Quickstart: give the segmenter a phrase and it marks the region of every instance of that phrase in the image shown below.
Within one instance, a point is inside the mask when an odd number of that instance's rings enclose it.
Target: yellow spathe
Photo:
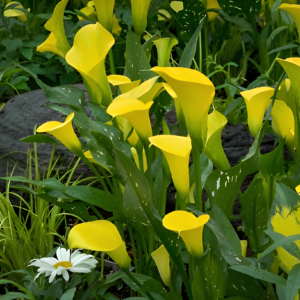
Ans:
[[[246,240],[242,240],[240,241],[242,250],[242,256],[245,257],[246,257],[247,248],[248,244],[248,241]]]
[[[119,75],[111,75],[107,76],[107,78],[110,84],[111,84],[114,86],[119,86],[120,89],[122,94],[126,93],[135,88],[138,87],[141,81],[141,80],[134,81],[132,82],[127,76]],[[129,98],[131,98],[130,96]]]
[[[294,20],[296,24],[299,36],[300,36],[300,6],[297,4],[292,4],[284,3],[280,5],[279,10],[282,10],[290,14]]]
[[[75,37],[73,46],[66,56],[66,61],[79,72],[83,77],[88,91],[92,101],[100,104],[106,108],[112,101],[112,97],[110,87],[106,76],[105,65],[105,59],[108,53],[115,41],[112,35],[100,24],[96,23],[85,26],[79,30]]]
[[[171,52],[173,47],[178,44],[178,40],[176,38],[172,37],[173,38],[163,38],[156,40],[153,42],[157,49],[158,57],[158,66],[161,67],[169,67],[170,65],[170,58]]]
[[[217,9],[221,9],[221,7],[219,5],[217,0],[206,0],[206,9],[210,9],[214,8]],[[211,21],[215,19],[218,15],[218,13],[213,12],[209,12],[207,13],[208,15],[209,21]]]
[[[65,34],[64,24],[63,21],[64,13],[68,0],[63,0],[57,4],[54,10],[52,17],[46,22],[45,27],[47,30],[51,32],[49,36],[46,41],[37,47],[37,51],[42,52],[49,51],[55,53],[60,56],[64,58],[71,47],[69,43]]]
[[[298,185],[295,190],[296,190],[296,191],[300,196],[300,185]]]
[[[138,167],[139,170],[141,170],[140,168],[139,157],[138,153],[136,149],[137,148],[131,147],[131,152],[137,167]],[[147,170],[147,160],[145,151],[143,148],[143,164],[144,172],[148,171]]]
[[[97,17],[98,21],[104,28],[110,32],[112,32],[113,26],[113,12],[115,1],[116,0],[93,0],[96,8]]]
[[[208,123],[207,140],[203,151],[209,158],[212,161],[216,168],[221,169],[229,169],[230,165],[226,156],[223,149],[221,139],[222,130],[223,130],[227,123],[227,118],[222,114],[215,110],[215,111],[208,115]]]
[[[37,128],[36,132],[40,133],[44,133],[44,132],[48,133],[52,135],[60,141],[67,148],[72,152],[80,156],[82,153],[82,146],[78,138],[75,133],[72,125],[72,121],[74,117],[74,113],[71,113],[66,119],[64,123],[63,123],[56,121],[52,121],[45,123]]]
[[[172,1],[170,4],[171,7],[177,14],[180,10],[181,12],[184,8],[183,2],[181,1]]]
[[[108,114],[114,117],[120,116],[125,118],[131,123],[140,139],[145,143],[148,144],[148,139],[152,134],[152,130],[149,116],[149,112],[151,105],[152,107],[153,102],[151,101],[145,104],[139,100],[135,99],[124,99],[120,101],[115,101],[111,103],[107,109]]]
[[[165,9],[159,9],[158,12],[159,12],[158,17],[158,21],[167,21],[172,19],[172,17],[170,13]]]
[[[300,209],[290,211],[287,207],[283,206],[281,212],[277,206],[275,215],[272,217],[271,222],[274,231],[279,233],[285,236],[289,236],[297,234],[300,234]],[[288,253],[283,247],[277,248],[278,258],[280,261],[280,266],[288,275],[295,264],[299,264],[300,262],[297,258]],[[300,248],[300,240],[293,242]]]
[[[215,94],[215,88],[211,81],[203,74],[195,70],[177,67],[176,68],[170,67],[154,67],[152,70],[161,76],[170,86],[174,91],[177,96],[176,101],[175,99],[176,110],[180,108],[182,109],[190,137],[193,140],[201,151],[206,141],[208,111]],[[176,115],[180,115],[179,111]]]
[[[288,148],[291,155],[293,156],[295,155],[295,151],[294,147],[295,143],[295,127],[294,116],[292,110],[287,105],[284,101],[279,100],[275,100],[271,113],[272,119],[272,127],[275,132],[281,136],[281,137],[286,139],[286,144]]]
[[[190,254],[197,257],[201,257],[203,254],[203,238],[202,238],[204,226],[209,220],[210,216],[205,214],[198,217],[198,218],[191,213],[184,211],[173,211],[164,217],[163,222],[163,226],[168,229],[175,232],[179,233],[179,234],[185,243]]]
[[[93,6],[89,6],[89,5],[85,7],[80,10],[87,18],[91,20],[95,20],[95,8]],[[80,20],[84,20],[84,18],[78,15],[78,19]]]
[[[147,20],[148,12],[151,0],[131,0],[131,5],[132,19],[134,30],[137,35],[141,35],[143,33],[147,26]]]
[[[176,136],[170,135],[160,135],[149,138],[150,143],[160,149],[163,153],[167,160],[171,173],[173,181],[178,193],[181,200],[184,201],[188,197],[189,193],[189,160],[191,149],[192,149],[191,140],[189,137]]]
[[[109,221],[103,220],[96,221],[88,222],[74,226],[71,230],[68,236],[68,241],[70,248],[80,248],[95,251],[101,251],[105,252],[118,264],[120,268],[125,269],[129,269],[131,262],[131,260],[126,250],[126,247],[115,225]]]
[[[248,119],[248,124],[251,134],[255,137],[257,136],[262,126],[263,122],[264,115],[266,110],[270,105],[272,100],[271,99],[274,93],[274,89],[269,87],[260,87],[256,88],[242,92],[240,93],[244,99],[247,107]]]
[[[93,157],[90,151],[85,151],[87,152],[84,152],[85,157],[92,163],[100,165],[100,166],[106,170],[111,174],[112,174],[110,170],[108,169],[107,168],[107,167],[97,162]]]
[[[20,10],[17,9],[19,8],[23,8],[22,4],[18,3],[20,2],[12,1],[7,4],[5,8],[13,4],[20,4],[12,9],[6,9],[3,13],[4,16],[7,17],[16,17],[23,23],[24,23],[28,20],[27,19],[26,13]],[[27,10],[30,11],[30,9]]]
[[[169,254],[163,244],[162,246],[158,248],[158,249],[151,253],[151,255],[157,267],[162,280],[166,286],[172,287],[171,286],[171,276],[170,263],[170,259]]]
[[[120,36],[122,29],[119,23],[119,21],[115,15],[113,15],[113,27],[112,32],[117,35]]]

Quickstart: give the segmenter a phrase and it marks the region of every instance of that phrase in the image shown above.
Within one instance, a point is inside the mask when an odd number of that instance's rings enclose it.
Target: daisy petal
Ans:
[[[93,255],[87,255],[83,256],[78,259],[77,258],[75,262],[71,262],[73,266],[75,266],[81,263],[82,262],[83,262],[93,257]]]
[[[84,268],[74,268],[72,267],[68,269],[70,271],[74,273],[90,273],[91,271],[90,269]]]
[[[63,270],[62,271],[62,275],[65,280],[65,281],[69,281],[69,274],[67,270],[65,269]]]
[[[76,268],[81,268],[92,269],[96,267],[96,264],[92,265],[86,263],[82,263],[78,265],[76,265]]]
[[[74,259],[71,260],[72,265],[73,264],[79,259],[82,257],[86,257],[86,254],[81,254],[77,255]]]
[[[56,255],[59,261],[62,261],[61,250],[61,248],[59,247],[56,252]]]
[[[57,269],[58,270],[57,268],[54,272],[53,270],[49,279],[49,283],[52,283],[57,273]]]
[[[72,253],[71,257],[71,261],[74,259],[76,259],[74,258],[81,254],[81,249],[77,249],[76,251]]]

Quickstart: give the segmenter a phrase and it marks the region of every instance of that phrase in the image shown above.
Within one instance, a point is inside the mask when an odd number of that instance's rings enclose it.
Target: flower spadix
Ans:
[[[279,10],[282,10],[290,14],[294,20],[296,24],[299,35],[300,35],[300,6],[297,4],[292,4],[284,3],[280,5]]]
[[[60,56],[64,58],[71,47],[67,39],[65,32],[63,20],[65,8],[69,0],[61,0],[56,6],[53,13],[52,17],[46,22],[45,27],[47,30],[51,32],[49,36],[46,41],[37,47],[37,51],[42,52],[49,51],[55,53]]]
[[[172,37],[173,38],[162,38],[154,41],[154,45],[156,46],[158,55],[158,66],[163,67],[169,67],[170,65],[170,58],[171,52],[173,47],[178,44],[178,40],[176,38]]]
[[[184,211],[173,211],[164,217],[163,222],[163,226],[168,229],[178,233],[181,237],[185,243],[190,254],[197,257],[201,257],[203,254],[203,240],[202,238],[204,226],[209,220],[210,216],[205,214],[198,217],[195,216],[191,213]]]
[[[97,23],[85,26],[79,30],[75,37],[73,46],[66,56],[66,61],[79,72],[83,77],[88,91],[92,101],[100,104],[106,108],[112,101],[111,90],[106,76],[105,65],[105,58],[114,43],[114,38],[101,24]]]
[[[300,234],[300,209],[292,210],[284,206],[280,210],[277,206],[275,215],[272,217],[271,222],[274,231],[279,233],[285,236],[295,235],[296,234]],[[283,248],[279,247],[277,250],[278,258],[280,261],[280,265],[283,270],[288,274],[289,274],[291,270],[295,265],[300,263],[299,259],[290,254]],[[300,240],[294,242],[300,249]]]
[[[4,10],[3,15],[6,17],[17,17],[21,22],[25,23],[27,20],[26,12],[25,14],[24,12],[18,9],[23,8],[23,7],[19,2],[13,1],[7,4],[5,8],[8,8],[8,9]],[[11,9],[10,10],[8,7],[13,4],[19,4],[19,5]],[[30,9],[27,10],[30,11]]]
[[[41,133],[45,132],[52,135],[56,138],[67,148],[72,152],[79,156],[82,154],[82,146],[78,138],[75,133],[72,125],[72,121],[74,117],[74,113],[71,113],[65,120],[65,122],[63,123],[56,121],[52,121],[45,123],[37,128],[36,132]]]
[[[162,280],[166,286],[172,287],[171,286],[171,279],[170,260],[169,254],[167,251],[164,245],[158,248],[158,249],[151,253],[151,255],[157,267]]]
[[[240,93],[244,99],[247,107],[248,119],[248,124],[251,134],[255,137],[257,136],[262,126],[265,112],[271,103],[271,98],[274,93],[274,89],[269,87],[261,87],[253,89],[246,91]]]
[[[160,135],[149,138],[150,143],[160,149],[163,153],[167,160],[171,172],[172,178],[178,194],[181,200],[184,201],[188,197],[189,193],[189,158],[192,147],[191,142],[191,138],[187,137],[168,135]]]
[[[210,159],[214,164],[216,168],[222,169],[226,169],[230,168],[230,165],[222,147],[221,136],[222,131],[227,123],[227,118],[216,110],[212,113],[208,115],[208,127],[207,140],[203,151]]]
[[[180,106],[183,112],[190,137],[196,144],[201,151],[206,141],[207,129],[207,123],[208,111],[214,97],[215,92],[215,88],[211,81],[203,74],[195,70],[177,67],[178,68],[166,67],[154,67],[152,70],[161,76],[170,86],[174,91],[177,96],[175,103],[178,102],[176,108]]]
[[[114,117],[121,116],[127,119],[131,124],[134,128],[137,134],[142,141],[147,144],[148,143],[148,139],[152,134],[152,130],[149,115],[149,110],[153,103],[153,100],[145,104],[139,100],[135,99],[122,99],[122,100],[111,103],[107,109],[108,114]]]
[[[120,90],[122,94],[126,93],[140,85],[141,80],[134,81],[132,82],[127,76],[119,75],[110,75],[106,77],[111,85],[112,84],[114,86],[119,86]]]
[[[97,18],[99,23],[110,32],[112,31],[113,25],[113,12],[115,1],[116,0],[93,0],[96,8]]]
[[[122,239],[119,232],[114,224],[106,220],[100,220],[96,221],[88,222],[74,226],[71,230],[68,237],[68,241],[70,248],[80,248],[95,251],[101,251],[105,252],[118,264],[120,268],[125,269],[129,268],[131,260],[126,250],[125,242]]]
[[[288,148],[291,155],[294,156],[295,154],[295,148],[294,150],[295,142],[295,125],[294,116],[292,110],[287,105],[284,101],[279,100],[275,100],[271,113],[272,119],[272,127],[275,132],[281,136],[281,137],[286,139],[286,144]]]
[[[131,0],[131,8],[133,25],[135,32],[137,35],[141,35],[143,33],[147,26],[147,17],[150,4],[151,0]]]

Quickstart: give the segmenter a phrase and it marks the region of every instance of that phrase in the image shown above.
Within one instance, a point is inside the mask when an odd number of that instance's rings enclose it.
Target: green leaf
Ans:
[[[252,265],[233,265],[230,267],[234,270],[250,276],[258,279],[261,280],[276,284],[282,285],[286,285],[286,283],[287,283],[285,279],[266,270],[261,269]]]
[[[20,139],[21,142],[30,143],[42,143],[51,144],[56,143],[56,140],[51,137],[51,136],[44,134],[36,134]]]
[[[235,99],[229,104],[224,113],[224,116],[226,116],[234,110],[239,104],[243,102],[243,98],[241,97],[239,97]]]
[[[23,42],[22,41],[20,38],[15,38],[13,39],[5,39],[1,41],[1,44],[6,47],[7,52],[11,52],[15,51],[19,48],[23,46]]]
[[[192,62],[196,52],[197,47],[197,43],[199,36],[201,30],[205,21],[205,16],[200,22],[197,28],[192,36],[190,40],[183,51],[181,58],[180,57],[179,67],[182,67],[189,68]]]
[[[251,25],[248,21],[243,18],[236,16],[230,16],[222,10],[219,10],[219,14],[227,21],[232,23],[235,24],[240,31],[247,31],[252,32],[253,30]]]
[[[251,300],[249,298],[241,297],[237,296],[239,297],[232,297],[226,299],[228,300]]]
[[[243,13],[247,15],[249,19],[250,18],[255,16],[253,15],[259,15],[259,14],[261,7],[261,1],[253,1],[233,0],[230,1],[226,0],[218,0],[218,2],[223,11],[227,13],[231,16],[235,16],[235,15]]]
[[[22,298],[25,299],[32,299],[31,297],[23,293],[17,292],[7,292],[9,293],[4,294],[6,295],[0,296],[0,300],[9,300]]]
[[[33,48],[19,48],[20,53],[27,59],[28,59],[30,62],[33,56]]]
[[[129,77],[133,81],[141,79],[142,83],[147,80],[156,76],[156,74],[152,71],[150,71],[151,67],[148,61],[147,55],[143,49],[138,38],[136,34],[129,29],[126,40],[126,56],[125,75]]]
[[[287,29],[289,29],[289,27],[287,26],[283,26],[276,28],[270,35],[267,40],[267,48],[269,48],[270,47],[272,42],[277,35],[283,31]]]
[[[37,193],[32,189],[31,188],[24,185],[10,185],[10,188],[16,189],[24,192],[31,193],[29,194],[37,195]]]
[[[33,300],[35,299],[27,289],[26,289],[22,286],[13,281],[4,279],[1,279],[0,281],[0,285],[10,284],[15,286],[21,291],[25,293],[31,298],[27,298],[29,299],[33,299]]]
[[[76,288],[73,288],[69,290],[64,293],[60,299],[61,300],[72,300],[74,297],[76,290]]]
[[[121,199],[120,199],[108,192],[103,191],[97,188],[95,188],[87,186],[73,186],[69,187],[65,187],[64,190],[65,193],[84,202],[101,208],[107,211],[112,212],[120,212],[122,209],[122,203]]]
[[[278,9],[281,4],[282,0],[276,0],[274,4],[272,5],[271,12],[272,20],[274,24],[276,22],[277,12],[278,14]]]
[[[111,121],[111,116],[106,113],[106,108],[102,107],[97,103],[96,103],[89,101],[87,104],[87,106],[91,109],[92,113],[95,118],[95,120],[101,123],[106,123],[110,121]]]
[[[159,37],[157,36],[159,35],[155,34],[145,42],[142,46],[143,50],[144,50],[149,61],[150,61],[150,57],[152,48],[154,44],[153,41]]]
[[[282,46],[272,50],[268,52],[268,55],[270,55],[274,53],[276,53],[281,51],[295,48],[299,48],[299,45],[294,44],[290,44],[288,45]]]

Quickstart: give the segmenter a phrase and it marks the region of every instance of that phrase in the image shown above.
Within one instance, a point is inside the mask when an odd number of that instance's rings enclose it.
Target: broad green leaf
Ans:
[[[10,185],[10,188],[19,190],[25,192],[30,193],[34,195],[38,194],[32,189],[24,185]]]
[[[232,297],[226,299],[228,300],[251,300],[249,298],[241,297],[237,296],[239,297]]]
[[[261,7],[261,1],[253,1],[233,0],[229,1],[225,0],[218,0],[218,2],[223,11],[224,11],[230,15],[230,16],[234,16],[238,14],[245,13],[248,17],[249,18],[253,17],[252,18],[256,15],[260,15],[259,14]]]
[[[283,26],[276,28],[270,35],[267,40],[267,48],[269,48],[270,47],[272,42],[277,35],[283,31],[287,29],[289,29],[289,27],[287,26]]]
[[[278,12],[278,8],[280,7],[282,0],[276,0],[274,4],[272,6],[271,11],[271,15],[273,23],[277,22],[276,21],[276,17]]]
[[[1,42],[2,45],[6,47],[7,52],[11,52],[15,51],[19,48],[23,46],[23,43],[21,39],[19,38],[14,38],[12,39],[3,39]]]
[[[22,142],[29,143],[44,143],[51,144],[56,143],[56,140],[49,135],[43,134],[35,134],[21,139],[20,141]]]
[[[239,104],[243,102],[243,98],[241,97],[239,97],[235,99],[229,104],[224,113],[224,116],[226,116],[234,110]]]
[[[239,30],[243,31],[247,31],[252,32],[253,30],[252,26],[251,25],[246,19],[236,16],[231,16],[226,13],[222,10],[219,10],[219,14],[227,21],[232,23],[236,25]]]
[[[133,81],[140,79],[144,82],[148,79],[155,77],[157,75],[152,71],[150,71],[151,67],[148,61],[147,55],[143,49],[138,38],[136,34],[129,29],[126,39],[126,59],[125,74]]]
[[[73,289],[70,289],[64,293],[60,299],[61,300],[72,300],[74,297],[76,290],[76,288],[71,288]]]
[[[295,295],[297,294],[300,287],[300,264],[298,264],[294,266],[289,275],[287,279],[286,296],[286,300],[294,300]]]
[[[191,68],[190,67],[196,52],[199,35],[205,21],[205,16],[200,22],[198,26],[188,43],[183,51],[182,55],[179,62],[179,67]]]
[[[0,279],[0,285],[10,284],[16,287],[21,291],[25,293],[31,298],[28,299],[33,299],[33,300],[35,299],[29,291],[21,285],[16,283],[16,282],[9,280],[4,279]]]
[[[0,296],[0,300],[9,300],[22,298],[23,299],[32,299],[31,297],[23,293],[17,292],[9,292],[4,295]]]
[[[144,50],[149,61],[150,61],[151,56],[149,55],[151,55],[151,51],[154,44],[153,41],[159,37],[157,36],[159,35],[155,34],[145,42],[142,46],[143,50]]]
[[[281,52],[281,51],[295,48],[299,48],[299,45],[293,44],[287,44],[289,45],[282,46],[272,50],[268,52],[268,55],[270,55],[274,53]]]
[[[106,108],[101,107],[98,103],[96,103],[89,101],[87,104],[87,106],[91,109],[92,113],[95,118],[95,120],[101,123],[106,123],[110,121],[111,121],[111,116],[106,113]]]

